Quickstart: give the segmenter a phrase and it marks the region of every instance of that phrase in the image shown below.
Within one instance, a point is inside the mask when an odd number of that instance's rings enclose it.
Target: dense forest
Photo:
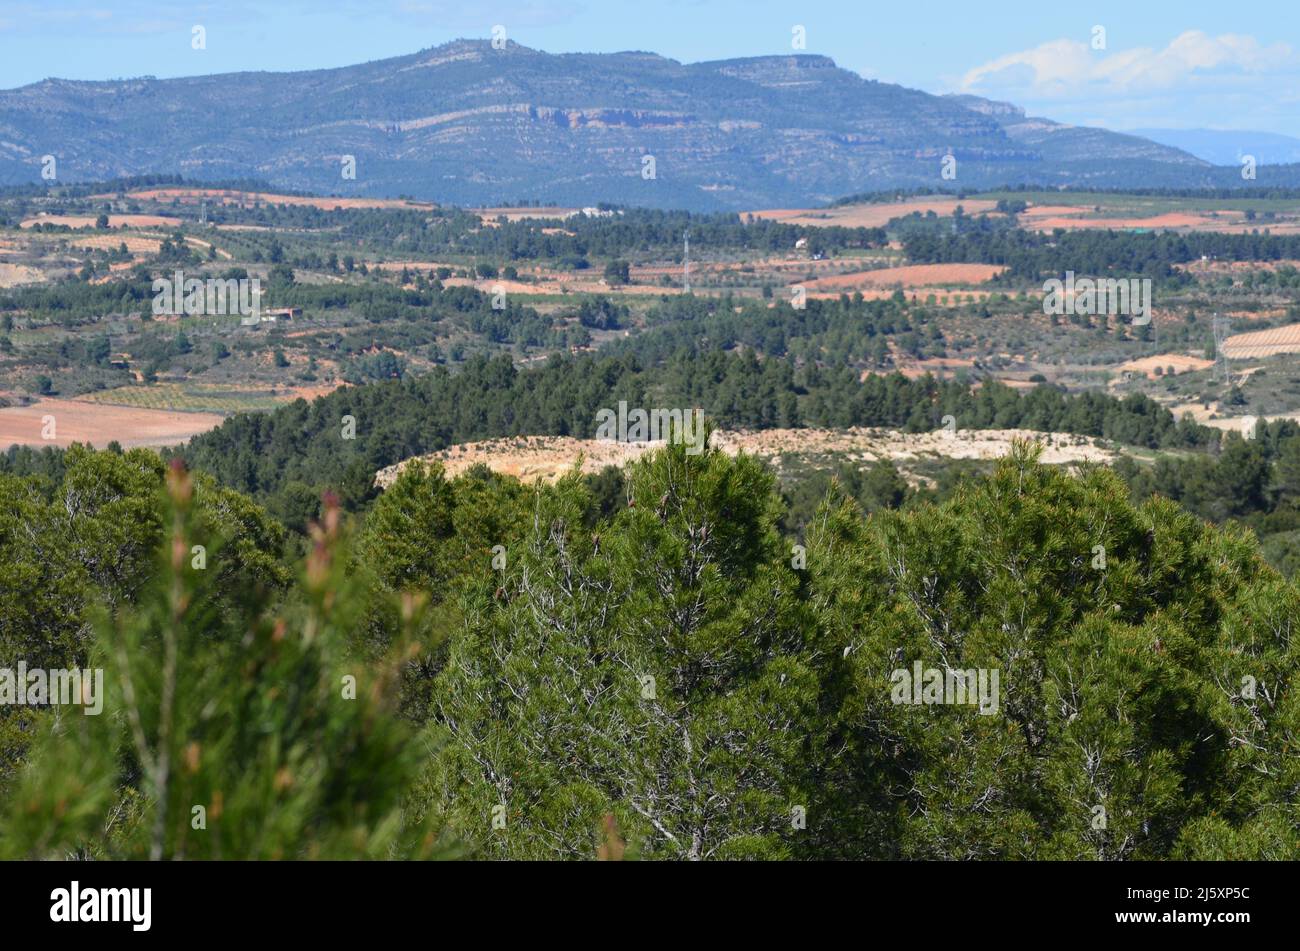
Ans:
[[[327,498],[299,561],[255,502],[147,452],[69,452],[59,476],[1,476],[0,648],[4,657],[104,670],[101,716],[6,705],[0,730],[0,852],[10,857],[301,858],[478,856],[508,858],[1284,858],[1296,855],[1297,590],[1265,566],[1248,534],[1215,529],[1166,500],[1133,505],[1123,481],[1102,467],[1075,476],[1038,464],[1026,445],[944,503],[864,515],[839,489],[831,490],[798,547],[778,531],[782,505],[772,474],[753,459],[671,447],[635,463],[616,505],[607,508],[590,478],[528,487],[480,469],[449,482],[437,467],[409,466],[359,523]],[[997,675],[989,703],[912,701],[896,684],[912,668]]]
[[[366,239],[381,247],[421,254],[476,254],[501,262],[547,260],[579,265],[592,257],[644,256],[681,251],[684,232],[688,231],[697,247],[716,251],[770,251],[792,249],[802,238],[813,253],[839,249],[863,249],[883,246],[887,239],[883,228],[811,227],[734,214],[708,214],[629,208],[597,209],[595,214],[577,213],[558,223],[553,219],[496,220],[493,227],[481,227],[479,216],[462,212],[434,218],[423,212],[360,211],[322,212],[297,208],[265,211],[267,223],[283,225],[278,219],[282,215],[304,218],[304,225],[322,227],[338,221],[344,237]]]

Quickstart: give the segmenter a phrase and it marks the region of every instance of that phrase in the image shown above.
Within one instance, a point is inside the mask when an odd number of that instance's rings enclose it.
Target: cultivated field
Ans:
[[[1282,327],[1233,335],[1224,340],[1224,352],[1228,358],[1235,359],[1265,357],[1275,354],[1300,352],[1300,323]]]
[[[137,214],[115,214],[108,216],[108,224],[110,229],[144,227],[173,227],[183,224],[181,219],[165,216]],[[31,228],[38,224],[51,225],[61,225],[76,229],[94,227],[98,216],[58,215],[43,214],[21,221],[20,228]]]
[[[1054,207],[1049,208],[1035,207],[1028,210],[1021,217],[1022,226],[1029,230],[1048,231],[1057,230],[1186,231],[1212,231],[1226,233],[1243,233],[1267,227],[1272,233],[1293,233],[1300,226],[1300,222],[1292,220],[1277,220],[1270,222],[1248,221],[1243,213],[1234,211],[1210,213],[1170,212],[1148,217],[1128,217],[1098,216],[1089,207]]]
[[[82,249],[111,250],[125,245],[128,252],[135,256],[156,255],[160,251],[162,239],[135,235],[97,234],[93,236],[75,239],[69,242],[70,246]]]
[[[916,213],[950,217],[959,204],[967,215],[995,213],[999,198],[1029,202],[1029,208],[1019,216],[1021,226],[1030,230],[1192,230],[1243,233],[1266,228],[1276,234],[1300,234],[1300,202],[1262,199],[1171,199],[1124,195],[1071,193],[1072,202],[1067,204],[1050,194],[1008,192],[971,198],[922,198],[890,203],[869,203],[825,209],[771,209],[752,212],[754,217],[807,226],[883,227],[892,219]],[[1247,211],[1268,213],[1273,217],[1248,220]]]
[[[967,215],[994,211],[997,201],[948,198],[923,198],[900,202],[859,204],[823,209],[769,209],[750,212],[755,218],[779,221],[789,224],[808,226],[883,227],[892,219],[909,215],[915,212],[924,215],[932,211],[939,216],[951,216],[959,204]]]
[[[139,190],[128,193],[129,198],[162,202],[176,201],[182,204],[196,204],[202,201],[219,204],[238,205],[263,204],[315,207],[327,210],[336,208],[353,209],[392,209],[413,208],[432,209],[438,207],[432,203],[416,202],[398,199],[297,196],[263,192],[248,192],[220,189],[188,188],[179,187]],[[98,195],[98,199],[110,200],[117,197],[113,195]]]
[[[978,284],[986,282],[1001,273],[1006,268],[996,265],[961,263],[946,264],[928,264],[876,269],[829,276],[802,283],[809,291],[833,290],[837,292],[861,288],[883,288],[897,286],[905,288]]]
[[[74,442],[87,443],[101,449],[115,440],[124,447],[176,445],[220,424],[224,418],[218,414],[175,412],[103,405],[79,400],[45,399],[24,407],[0,407],[0,449],[12,445],[67,447]],[[44,438],[52,419],[54,438]]]
[[[159,383],[147,386],[126,386],[86,394],[77,400],[98,404],[157,410],[210,413],[232,413],[246,411],[269,410],[298,398],[309,399],[328,391],[332,388],[280,387],[244,387],[197,383]]]
[[[996,201],[1000,199],[1024,201],[1035,207],[1082,208],[1104,217],[1148,217],[1173,212],[1197,213],[1255,212],[1286,216],[1300,215],[1300,199],[1253,197],[1247,192],[1230,198],[1148,195],[1119,192],[1062,192],[1053,190],[997,191],[982,193],[977,197]],[[1063,197],[1070,199],[1068,204],[1062,204]]]
[[[1143,375],[1151,379],[1156,379],[1158,368],[1165,375],[1183,373],[1206,369],[1213,366],[1213,361],[1184,354],[1160,354],[1128,361],[1117,366],[1117,371]]]

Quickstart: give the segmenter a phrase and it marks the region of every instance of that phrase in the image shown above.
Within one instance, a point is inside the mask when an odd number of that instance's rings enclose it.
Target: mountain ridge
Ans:
[[[39,181],[42,155],[55,155],[60,180],[83,181],[152,173],[178,173],[193,178],[261,178],[282,187],[365,196],[405,195],[448,203],[482,205],[523,199],[567,205],[599,202],[709,210],[822,204],[852,192],[905,187],[984,187],[1021,183],[1110,187],[1134,184],[1191,187],[1223,183],[1218,169],[1186,152],[1132,136],[1035,119],[1009,103],[991,113],[980,98],[942,96],[861,77],[819,54],[795,53],[684,63],[646,51],[553,54],[510,43],[498,50],[485,40],[459,40],[413,53],[349,66],[297,72],[244,72],[180,78],[77,81],[50,79],[0,93],[0,184]],[[955,157],[957,179],[941,178],[944,156]],[[355,157],[356,179],[342,176],[346,157]]]

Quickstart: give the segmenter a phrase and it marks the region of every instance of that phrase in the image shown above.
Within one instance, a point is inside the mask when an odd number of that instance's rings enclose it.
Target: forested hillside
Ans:
[[[436,467],[410,466],[358,524],[328,499],[304,553],[280,560],[282,536],[254,503],[145,453],[70,453],[58,478],[0,476],[4,505],[0,640],[6,661],[41,645],[51,663],[104,668],[103,716],[5,706],[0,851],[22,857],[293,858],[478,856],[528,858],[1284,858],[1296,855],[1297,591],[1265,565],[1249,535],[1216,529],[1163,500],[1134,506],[1121,479],[1099,467],[1075,476],[1038,464],[1025,446],[944,503],[866,517],[837,490],[827,496],[800,547],[777,530],[782,507],[772,474],[754,460],[675,446],[637,462],[614,506],[586,479],[527,487],[481,470],[449,482]],[[988,706],[899,702],[897,672],[914,666],[998,672],[998,691]],[[32,604],[30,592],[46,591],[58,609]]]
[[[1217,442],[1218,435],[1188,422],[1178,423],[1168,411],[1140,395],[1120,401],[1096,393],[1069,396],[1047,387],[1022,394],[993,382],[977,389],[961,383],[891,376],[860,378],[854,370],[810,367],[797,371],[791,362],[714,351],[670,359],[661,365],[643,365],[635,356],[554,358],[538,369],[520,370],[507,357],[471,361],[459,375],[440,370],[419,378],[340,390],[307,404],[304,400],[270,414],[242,414],[192,441],[180,454],[191,464],[239,490],[263,496],[276,495],[286,517],[299,502],[313,506],[324,488],[337,488],[348,505],[367,498],[374,471],[397,461],[475,439],[522,434],[594,436],[598,411],[626,399],[633,406],[699,406],[720,425],[737,427],[886,426],[922,432],[939,428],[950,413],[962,428],[1024,428],[1102,436],[1130,445],[1188,447]],[[10,454],[21,467],[27,453]]]
[[[713,316],[669,322],[629,340],[623,356],[552,357],[544,366],[523,370],[506,357],[472,359],[456,374],[441,368],[423,376],[344,388],[310,402],[300,400],[274,412],[239,414],[175,452],[189,465],[262,502],[280,522],[301,533],[319,515],[321,494],[334,491],[345,511],[363,512],[375,499],[374,472],[403,460],[474,440],[521,435],[594,436],[599,411],[625,400],[632,406],[699,406],[715,424],[730,428],[886,427],[921,433],[940,429],[949,415],[959,429],[1024,429],[1102,437],[1123,447],[1170,450],[1152,464],[1123,458],[1117,468],[1138,500],[1160,493],[1211,521],[1241,520],[1262,537],[1271,562],[1292,575],[1300,564],[1300,424],[1286,419],[1260,424],[1256,438],[1248,440],[1175,417],[1151,399],[1136,393],[1119,400],[1099,393],[1066,394],[1051,386],[1018,391],[991,380],[975,388],[962,381],[874,374],[860,380],[858,372],[711,349],[717,342],[734,343],[725,307]],[[63,450],[12,448],[0,457],[0,472],[60,477],[66,465]],[[832,301],[816,301],[806,311],[785,310],[806,328],[776,327],[783,340],[861,311]],[[736,319],[734,336],[771,342],[764,324]],[[898,317],[886,302],[872,302],[882,321]],[[671,354],[660,362],[644,363],[638,355]]]

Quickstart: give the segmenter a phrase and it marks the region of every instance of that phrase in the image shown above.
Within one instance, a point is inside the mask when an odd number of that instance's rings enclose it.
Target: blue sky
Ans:
[[[251,69],[288,70],[335,66],[408,53],[461,37],[489,37],[494,24],[504,25],[510,40],[552,52],[647,50],[685,61],[788,52],[795,25],[806,28],[806,52],[824,54],[864,76],[938,92],[964,91],[1010,100],[1056,120],[1121,129],[1145,127],[1254,129],[1300,136],[1300,8],[1295,0],[1253,0],[1235,3],[1134,0],[1060,4],[1047,0],[982,3],[971,0],[856,0],[849,2],[742,0],[395,0],[172,2],[168,0],[0,0],[0,89],[49,78],[104,79],[150,74],[165,77]],[[206,28],[207,50],[191,49],[192,26]],[[1093,46],[1096,27],[1104,28],[1104,49]]]

